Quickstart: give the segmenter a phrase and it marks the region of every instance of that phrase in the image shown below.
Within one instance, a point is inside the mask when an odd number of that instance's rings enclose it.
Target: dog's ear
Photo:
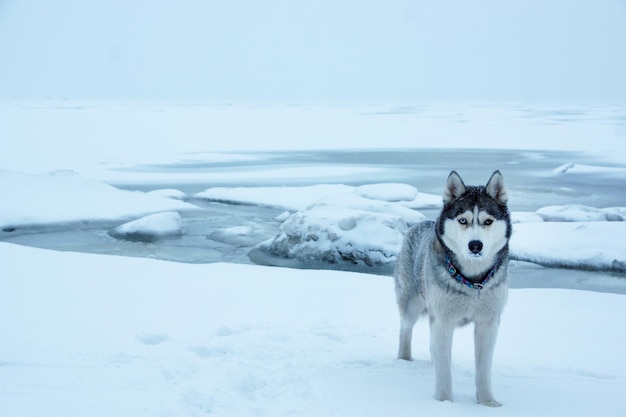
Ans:
[[[504,179],[501,173],[497,169],[492,175],[489,180],[485,188],[488,195],[494,199],[499,203],[505,205],[508,200],[508,196],[506,187],[504,183]]]
[[[465,191],[466,187],[463,181],[459,175],[456,171],[451,171],[447,180],[443,193],[443,201],[445,205],[460,197]]]

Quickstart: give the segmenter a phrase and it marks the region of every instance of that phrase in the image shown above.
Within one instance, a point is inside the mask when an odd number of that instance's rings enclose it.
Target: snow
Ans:
[[[181,172],[164,172],[158,169],[151,171],[135,171],[131,168],[101,171],[89,171],[89,175],[106,182],[121,183],[147,184],[212,183],[218,183],[224,181],[246,184],[263,183],[279,180],[288,181],[317,178],[321,182],[339,179],[345,180],[362,178],[366,176],[376,176],[382,172],[382,168],[370,167],[329,166],[315,165],[311,164],[303,167],[292,167],[282,168],[270,166],[250,168],[242,171],[225,173],[221,172],[202,171],[189,173]]]
[[[511,212],[511,220],[513,224],[521,223],[538,222],[542,222],[544,221],[543,217],[538,214],[534,212]]]
[[[157,212],[196,209],[193,205],[163,197],[139,192],[123,191],[102,182],[87,179],[72,171],[58,171],[37,175],[26,174],[0,169],[0,226],[4,228],[25,225],[58,223],[62,222],[111,220],[124,219]]]
[[[514,224],[510,246],[511,256],[515,259],[527,261],[547,266],[621,272],[626,272],[626,244],[622,238],[626,230],[626,207],[618,207],[598,208],[574,204],[549,206],[540,208],[534,212],[515,212],[511,214]]]
[[[429,355],[427,321],[420,321],[415,329],[414,363],[395,360],[399,322],[391,278],[335,271],[300,270],[229,264],[190,265],[146,259],[49,251],[0,243],[1,272],[0,277],[0,327],[3,341],[0,348],[0,415],[16,417],[37,415],[92,416],[278,416],[438,415],[443,417],[481,415],[486,412],[509,416],[596,415],[600,403],[603,415],[620,417],[626,413],[623,393],[626,388],[626,368],[622,320],[626,312],[626,296],[566,290],[511,290],[496,348],[493,379],[496,397],[505,404],[501,409],[488,410],[474,403],[472,326],[456,331],[453,351],[455,403],[441,403],[433,399],[434,377]]]
[[[134,241],[139,241],[150,242],[165,238],[180,236],[183,234],[181,216],[178,212],[164,212],[150,215],[141,218],[121,225],[108,232],[110,235],[116,238]]]
[[[146,193],[149,195],[153,195],[170,198],[172,199],[183,200],[187,197],[186,194],[179,190],[175,189],[161,189],[157,190],[153,190]]]
[[[362,197],[372,199],[392,202],[403,201],[413,201],[418,195],[418,191],[415,187],[405,184],[381,183],[383,184],[370,184],[361,186],[356,188],[355,192]]]
[[[288,415],[300,416],[399,415],[483,415],[487,410],[474,404],[472,328],[457,331],[453,356],[456,402],[443,404],[433,400],[433,373],[429,358],[427,322],[417,323],[414,363],[395,361],[398,320],[390,277],[334,271],[303,270],[217,263],[201,265],[40,250],[0,242],[0,415],[15,417],[39,415],[115,416]],[[252,155],[250,150],[361,149],[480,146],[486,149],[518,147],[541,160],[546,154],[535,150],[572,149],[586,153],[590,163],[557,163],[533,174],[552,180],[550,190],[575,198],[588,192],[576,187],[607,178],[615,190],[624,174],[623,105],[575,108],[564,122],[562,109],[518,106],[464,105],[389,106],[379,105],[314,106],[94,103],[0,103],[0,227],[4,237],[20,226],[104,221],[123,225],[116,229],[128,238],[142,234],[143,241],[182,234],[181,214],[199,208],[182,200],[207,200],[276,208],[269,218],[282,223],[276,235],[256,248],[270,255],[295,258],[311,269],[318,262],[344,262],[392,268],[405,228],[425,218],[418,210],[436,211],[441,205],[441,195],[420,192],[412,185],[394,182],[421,168],[419,160],[391,166],[377,163],[319,164],[313,159],[275,164],[271,153]],[[512,290],[497,347],[494,375],[495,394],[505,407],[491,412],[509,416],[596,415],[600,403],[605,416],[626,416],[623,394],[626,384],[622,319],[626,311],[623,295],[547,289]],[[589,204],[548,205],[533,212],[513,212],[512,258],[544,265],[622,273],[626,270],[625,207],[594,207],[594,192],[584,201]],[[214,223],[198,232],[198,238],[247,247],[271,235],[275,229],[258,223],[253,215],[239,223]],[[415,175],[446,178],[449,162],[442,160]],[[123,191],[106,183],[142,185],[141,189],[164,187],[152,192]],[[316,185],[269,187],[268,183],[292,184],[300,178]],[[524,188],[513,184],[511,196],[524,198]],[[530,271],[519,263],[510,268],[512,275]],[[599,282],[611,274],[598,274],[588,278]],[[548,272],[540,271],[533,279],[543,279]],[[507,163],[518,164],[520,159],[513,155]]]
[[[302,210],[317,202],[339,202],[343,205],[352,206],[359,205],[378,206],[377,201],[397,204],[386,204],[385,207],[406,207],[414,209],[436,208],[441,206],[441,196],[417,192],[415,188],[406,184],[376,183],[357,187],[340,184],[320,184],[308,186],[260,187],[214,187],[194,195],[194,197],[208,200],[232,203],[261,205],[285,208],[291,210]]]
[[[303,264],[320,263],[340,264],[344,262],[374,266],[390,265],[395,261],[405,231],[413,224],[426,219],[421,213],[408,208],[441,206],[441,197],[418,193],[414,187],[405,184],[389,183],[379,183],[356,187],[338,184],[326,184],[298,187],[251,187],[211,188],[194,196],[212,201],[273,206],[298,211],[289,217],[279,216],[283,221],[276,236],[258,245],[257,249],[278,258],[295,259]]]
[[[546,221],[551,221],[555,222],[562,221],[572,221],[576,222],[593,221],[624,221],[626,218],[626,207],[597,208],[581,205],[565,205],[561,206],[548,206],[537,209],[536,214]]]
[[[406,210],[409,216],[402,216],[390,213],[384,213],[320,203],[292,215],[283,222],[276,236],[260,244],[258,249],[277,257],[298,260],[304,264],[317,263],[341,264],[343,262],[372,266],[391,265],[395,260],[405,232],[413,224],[424,219],[419,213]]]
[[[626,272],[626,244],[623,237],[626,232],[626,222],[537,222],[533,223],[519,223],[514,225],[510,246],[511,255],[515,259],[528,261],[548,266],[590,269],[595,270],[608,270]]]
[[[157,170],[139,171],[129,169],[138,165],[149,166],[180,162],[196,163],[246,161],[251,151],[384,149],[432,148],[461,149],[470,146],[485,149],[555,150],[581,151],[600,154],[607,160],[613,159],[622,163],[626,144],[624,140],[623,105],[567,105],[568,119],[563,121],[563,105],[434,103],[314,105],[246,103],[177,102],[53,101],[0,101],[0,167],[21,172],[38,173],[70,168],[89,178],[112,182],[125,180],[155,182],[218,181],[223,172],[168,173]],[[359,172],[330,169],[318,166],[313,160],[307,170],[258,170],[228,174],[242,181],[257,178],[287,178],[291,175],[333,177],[348,175],[355,177],[380,172],[376,166],[362,167]]]
[[[392,267],[406,228],[426,218],[415,209],[440,207],[441,196],[422,193],[410,185],[395,183],[377,183],[360,186],[329,184],[295,187],[213,187],[193,197],[241,204],[264,205],[292,210],[294,214],[282,213],[277,220],[283,223],[274,237],[260,244],[257,249],[276,258],[294,259],[303,262],[323,262],[338,265],[344,262],[363,265]],[[60,171],[37,175],[0,170],[0,188],[4,197],[0,202],[0,226],[8,231],[18,226],[66,222],[107,221],[120,223],[135,218],[132,222],[111,231],[111,235],[125,239],[149,241],[183,234],[179,212],[198,208],[177,199],[186,196],[177,190],[162,190],[148,193],[123,191],[101,182],[87,179],[72,171]],[[514,226],[511,248],[513,258],[543,265],[624,272],[626,268],[626,246],[620,236],[626,234],[625,207],[598,208],[572,204],[542,207],[533,213],[513,212]],[[243,224],[238,226],[213,230],[207,236],[216,241],[240,246],[259,241],[267,231],[254,224]],[[156,213],[162,214],[137,220],[138,217]]]
[[[244,246],[248,247],[253,245],[265,236],[265,231],[254,224],[245,225],[222,228],[213,231],[207,236],[212,240],[236,246]]]
[[[320,184],[315,186],[296,187],[214,187],[202,192],[195,194],[194,197],[213,201],[232,203],[261,205],[284,208],[290,210],[299,210],[304,209],[312,204],[316,201],[326,199],[338,194],[341,195],[352,193],[355,187],[338,184]]]
[[[621,174],[626,173],[626,168],[622,167],[606,166],[602,166],[582,164],[577,164],[570,162],[565,164],[554,169],[553,172],[555,175],[566,174],[589,174],[593,173],[612,174],[616,173]]]
[[[275,217],[275,220],[280,222],[284,222],[291,214],[289,211],[285,211]]]
[[[336,205],[318,204],[297,212],[284,221],[275,237],[260,244],[257,248],[274,256],[306,262],[316,261],[336,264],[342,261],[370,265],[393,265],[401,245],[404,233],[410,226],[424,219],[417,211],[409,215],[375,212]],[[561,214],[561,221],[553,221],[538,214],[513,214],[514,222],[510,248],[511,258],[548,266],[626,272],[626,244],[622,236],[626,235],[626,222],[588,221],[574,220],[580,217],[578,208],[552,207],[537,213],[551,213],[555,211]],[[623,209],[596,210],[602,214],[619,212],[623,213]]]
[[[356,187],[341,185],[319,185],[303,187],[253,187],[211,188],[195,196],[211,200],[282,207],[298,211],[285,219],[275,237],[260,244],[258,249],[277,258],[294,259],[304,264],[312,262],[318,266],[322,263],[339,264],[346,262],[373,266],[392,265],[400,248],[403,235],[409,226],[424,219],[420,213],[406,208],[430,208],[441,206],[441,196],[422,194],[409,185],[380,183]],[[534,212],[512,212],[513,234],[510,247],[512,258],[550,266],[626,272],[626,245],[621,237],[626,233],[626,224],[623,220],[626,212],[624,207],[597,208],[580,205],[545,206]]]

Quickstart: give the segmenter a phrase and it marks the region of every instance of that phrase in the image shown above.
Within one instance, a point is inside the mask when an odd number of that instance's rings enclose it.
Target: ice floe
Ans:
[[[72,171],[57,171],[45,174],[33,175],[4,170],[0,170],[0,192],[3,196],[0,200],[0,227],[4,228],[17,226],[82,221],[96,221],[126,219],[159,212],[168,211],[192,210],[198,207],[184,202],[146,193],[121,190],[102,182],[87,179]]]
[[[141,218],[121,225],[108,232],[113,237],[133,241],[139,241],[150,242],[165,238],[169,238],[179,236],[183,234],[181,215],[177,212],[165,212],[149,215]]]
[[[626,243],[624,237],[626,233],[626,222],[533,222],[514,224],[510,247],[512,258],[532,262],[547,266],[599,270],[609,270],[617,272],[626,272]]]

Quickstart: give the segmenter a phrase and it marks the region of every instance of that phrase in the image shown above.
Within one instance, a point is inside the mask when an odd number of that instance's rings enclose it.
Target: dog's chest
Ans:
[[[449,278],[448,282],[430,283],[426,282],[426,302],[429,313],[433,319],[441,318],[446,321],[454,323],[459,326],[465,325],[475,321],[487,320],[491,320],[499,317],[506,302],[507,294],[506,286],[502,285],[494,287],[488,287],[479,291],[478,289],[474,290],[463,288]]]

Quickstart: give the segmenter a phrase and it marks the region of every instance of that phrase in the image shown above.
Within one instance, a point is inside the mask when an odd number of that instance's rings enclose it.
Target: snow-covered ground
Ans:
[[[1,103],[0,112],[0,238],[0,312],[0,416],[50,415],[105,416],[298,415],[472,415],[487,412],[474,403],[472,328],[456,332],[454,356],[455,403],[433,401],[433,374],[428,352],[427,323],[417,324],[414,363],[395,361],[398,320],[390,277],[325,270],[303,270],[217,262],[226,258],[240,264],[251,247],[277,258],[288,256],[313,266],[338,267],[332,260],[392,266],[404,229],[438,212],[442,184],[451,169],[457,169],[470,185],[484,182],[495,168],[504,172],[515,222],[512,243],[511,281],[535,289],[512,290],[504,318],[494,366],[494,389],[504,409],[488,411],[505,415],[590,415],[625,416],[626,406],[621,396],[626,387],[625,342],[620,321],[625,312],[624,295],[556,289],[565,278],[575,281],[567,286],[625,293],[623,273],[626,267],[625,129],[622,106],[557,107],[507,106],[316,106],[39,103]],[[75,252],[101,252],[110,253],[205,263],[199,265]],[[63,252],[24,247],[6,242],[71,250]],[[548,269],[531,263],[572,269]]]
[[[301,270],[230,264],[192,265],[145,259],[48,251],[0,243],[2,266],[0,300],[0,415],[14,417],[48,415],[79,416],[349,416],[416,415],[461,416],[490,414],[508,416],[590,416],[600,412],[607,417],[625,416],[626,364],[622,357],[626,346],[621,322],[626,312],[626,296],[567,290],[528,289],[511,291],[496,350],[493,379],[496,396],[505,406],[491,411],[474,403],[472,327],[456,330],[453,357],[455,403],[440,403],[432,398],[434,386],[426,320],[417,324],[413,363],[395,360],[398,322],[392,280],[388,277],[333,271]]]

